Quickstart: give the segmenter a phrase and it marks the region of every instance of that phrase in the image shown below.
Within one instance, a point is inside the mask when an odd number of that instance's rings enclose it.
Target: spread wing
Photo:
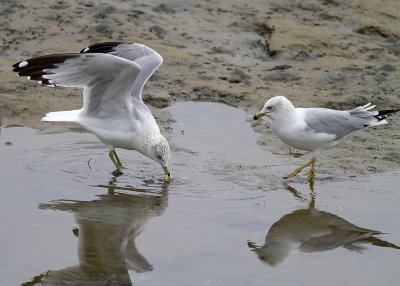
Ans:
[[[125,112],[131,105],[131,94],[134,88],[134,84],[141,71],[141,67],[136,63],[123,58],[105,54],[55,54],[28,59],[20,62],[13,65],[13,70],[20,76],[26,76],[31,80],[35,80],[42,84],[51,86],[80,87],[84,88],[84,102],[82,112],[87,115],[92,115],[102,117],[107,117],[116,112]]]
[[[115,42],[105,42],[103,43],[95,44],[88,47],[80,51],[84,54],[93,53],[100,53],[113,55],[133,62],[140,66],[141,70],[140,74],[136,78],[132,94],[133,97],[142,101],[141,93],[144,86],[147,81],[150,77],[158,68],[163,62],[163,58],[156,52],[152,49],[144,45],[140,44],[133,43]]]

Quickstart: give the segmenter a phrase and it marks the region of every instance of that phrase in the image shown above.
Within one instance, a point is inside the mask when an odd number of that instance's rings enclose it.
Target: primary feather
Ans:
[[[20,76],[26,76],[31,80],[36,80],[41,84],[50,86],[79,87],[83,88],[83,108],[78,110],[51,112],[41,119],[47,121],[76,122],[89,131],[93,133],[115,153],[115,148],[120,148],[136,150],[161,164],[167,174],[170,151],[168,143],[161,134],[158,126],[149,109],[142,100],[141,93],[144,85],[154,72],[162,63],[162,57],[155,51],[143,45],[118,42],[107,42],[90,46],[84,49],[79,53],[55,54],[28,59],[14,64],[12,69]]]

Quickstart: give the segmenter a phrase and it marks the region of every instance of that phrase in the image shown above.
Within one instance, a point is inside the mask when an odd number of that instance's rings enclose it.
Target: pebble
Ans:
[[[159,39],[163,39],[164,37],[168,32],[167,30],[158,25],[152,25],[154,26],[150,27],[150,32],[152,32],[156,34],[156,35]]]

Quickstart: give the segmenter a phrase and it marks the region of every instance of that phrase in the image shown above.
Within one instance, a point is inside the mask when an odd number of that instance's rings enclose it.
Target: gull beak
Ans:
[[[172,179],[172,177],[170,172],[168,168],[169,167],[163,166],[162,167],[163,169],[165,174],[164,179],[165,182],[170,182]]]
[[[256,120],[266,115],[266,113],[264,112],[259,112],[255,114],[253,118],[255,120]]]

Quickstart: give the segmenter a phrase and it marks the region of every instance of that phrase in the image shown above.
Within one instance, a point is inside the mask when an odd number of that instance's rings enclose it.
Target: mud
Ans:
[[[276,95],[285,95],[299,107],[317,106],[346,109],[372,101],[380,109],[400,107],[399,21],[400,3],[394,0],[352,1],[258,1],[177,1],[169,2],[153,0],[147,1],[33,1],[12,0],[0,2],[0,32],[2,36],[0,64],[0,114],[2,125],[22,125],[52,132],[77,129],[76,126],[46,124],[39,121],[46,112],[80,108],[82,102],[81,91],[61,88],[51,89],[18,77],[10,71],[12,64],[25,58],[44,54],[79,51],[90,44],[103,41],[123,41],[143,43],[157,50],[164,58],[164,63],[145,87],[143,97],[149,104],[163,129],[169,129],[173,119],[164,108],[178,101],[198,100],[203,101],[217,101],[244,108],[250,116],[260,109],[267,99]],[[400,161],[400,117],[395,115],[388,125],[359,132],[336,148],[323,153],[321,161],[328,162],[332,169],[355,175],[376,173],[398,169]],[[287,148],[271,133],[264,122],[256,122],[253,127],[263,135],[258,142],[277,152],[289,152]]]

